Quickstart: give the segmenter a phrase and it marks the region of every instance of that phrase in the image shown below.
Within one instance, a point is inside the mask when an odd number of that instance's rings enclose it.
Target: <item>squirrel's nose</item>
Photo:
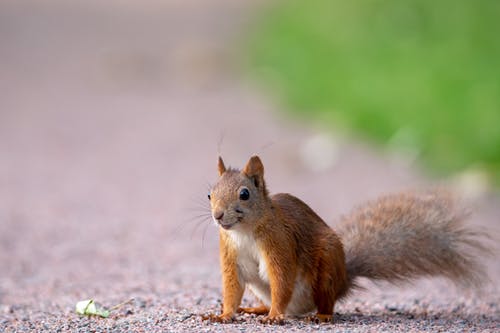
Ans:
[[[218,211],[220,212],[214,212],[214,215],[213,215],[215,219],[219,221],[223,218],[224,214],[224,212],[222,211]]]

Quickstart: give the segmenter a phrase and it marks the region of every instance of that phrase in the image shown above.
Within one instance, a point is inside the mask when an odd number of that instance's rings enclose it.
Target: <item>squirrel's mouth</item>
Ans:
[[[219,224],[223,229],[228,230],[232,228],[237,222],[229,223],[225,223],[219,222]]]
[[[228,219],[230,221],[224,221],[226,220],[221,218],[221,219],[215,221],[225,230],[228,230],[235,226],[237,224],[243,221],[243,216],[237,216],[236,218],[232,218]]]

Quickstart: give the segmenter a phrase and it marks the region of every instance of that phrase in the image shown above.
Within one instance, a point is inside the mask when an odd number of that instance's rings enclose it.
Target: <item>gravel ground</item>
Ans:
[[[47,331],[112,332],[201,331],[377,331],[500,331],[499,259],[487,261],[491,280],[481,293],[458,289],[441,280],[425,280],[403,288],[365,283],[369,290],[358,292],[337,308],[336,323],[318,325],[290,318],[284,327],[262,326],[254,316],[240,316],[235,324],[221,325],[201,322],[200,314],[219,310],[221,300],[217,229],[202,218],[207,211],[207,185],[216,180],[216,157],[219,145],[227,163],[240,167],[252,153],[260,153],[266,165],[267,179],[271,191],[291,192],[303,199],[334,226],[336,216],[347,212],[353,205],[386,192],[423,186],[432,182],[404,163],[360,143],[336,139],[327,142],[334,153],[322,171],[309,168],[301,151],[317,138],[315,130],[285,119],[264,96],[239,80],[233,59],[243,27],[250,21],[255,2],[207,1],[132,2],[62,1],[1,1],[0,7],[0,210],[0,332]],[[491,194],[478,199],[471,223],[497,229],[500,212],[500,196]],[[75,302],[92,298],[108,307],[133,297],[133,301],[112,313],[108,319],[82,317],[74,313]],[[247,294],[243,302],[251,305],[255,300]]]

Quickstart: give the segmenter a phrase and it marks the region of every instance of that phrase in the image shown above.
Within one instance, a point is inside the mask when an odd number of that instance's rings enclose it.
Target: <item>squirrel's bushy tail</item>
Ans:
[[[469,214],[459,204],[450,192],[436,190],[431,192],[412,192],[386,196],[359,208],[349,215],[344,217],[338,229],[344,245],[348,277],[353,285],[357,277],[365,277],[375,280],[383,280],[396,283],[409,281],[422,276],[443,276],[462,286],[479,287],[486,277],[480,259],[490,251],[486,243],[488,236],[485,232],[478,231],[463,225]]]

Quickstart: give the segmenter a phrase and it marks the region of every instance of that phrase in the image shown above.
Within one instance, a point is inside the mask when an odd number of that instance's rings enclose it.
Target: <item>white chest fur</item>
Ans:
[[[239,272],[239,276],[241,280],[255,295],[262,303],[269,307],[271,304],[271,292],[267,267],[265,260],[253,235],[234,230],[229,232],[230,236],[238,253],[238,257],[237,261]],[[310,286],[306,283],[302,277],[298,276],[295,283],[293,295],[287,309],[287,314],[304,314],[312,311],[315,307]]]
[[[237,261],[239,273],[239,276],[243,283],[248,286],[251,291],[265,304],[269,306],[271,302],[269,279],[266,263],[253,236],[253,235],[237,231],[231,231],[229,234],[236,248],[238,254]]]

